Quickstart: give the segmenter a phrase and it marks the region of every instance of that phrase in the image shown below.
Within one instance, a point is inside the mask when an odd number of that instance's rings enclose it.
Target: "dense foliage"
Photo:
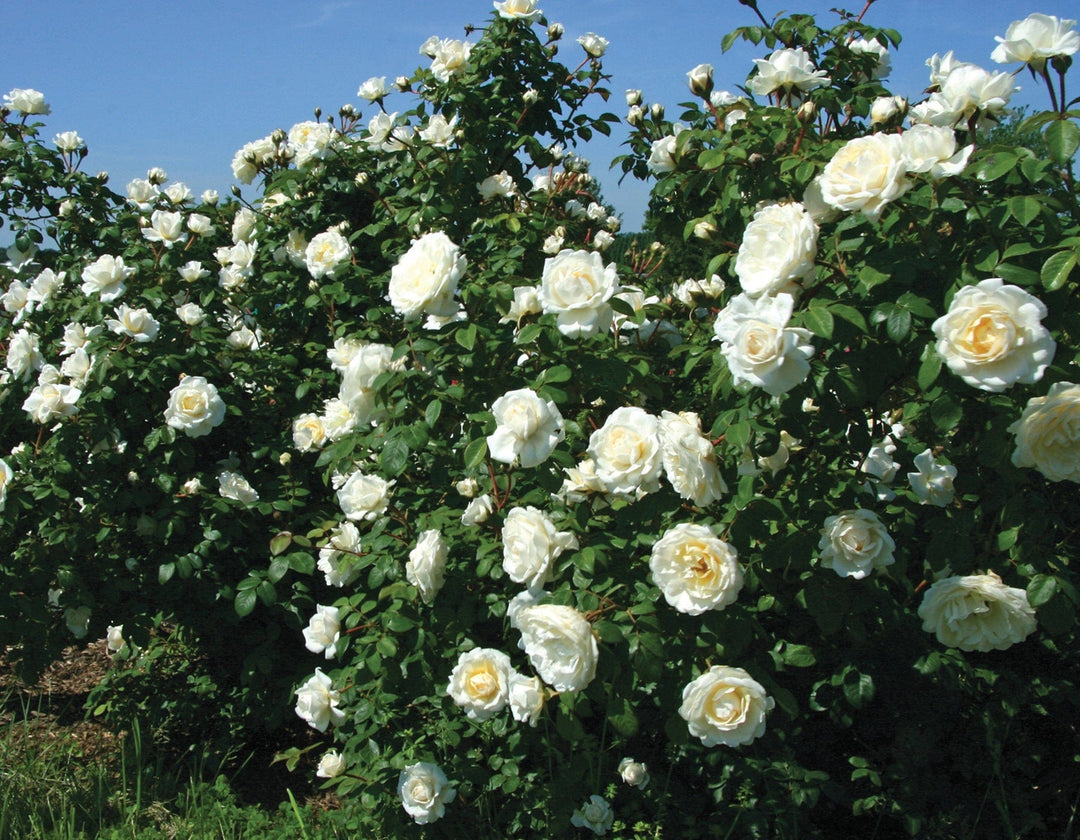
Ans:
[[[355,829],[374,819],[389,834],[562,835],[578,829],[624,836],[1064,836],[1079,796],[1074,483],[1080,479],[1080,389],[1075,374],[1080,207],[1072,166],[1080,135],[1064,81],[1080,39],[1068,23],[1037,15],[1009,29],[993,58],[1024,63],[1049,87],[1053,107],[1022,126],[1041,133],[1048,154],[975,138],[1006,111],[1013,76],[934,56],[928,100],[908,105],[883,86],[897,33],[846,15],[830,30],[804,14],[767,20],[732,33],[768,47],[738,95],[715,90],[711,65],[694,67],[678,122],[630,90],[625,173],[655,179],[646,246],[612,247],[619,224],[572,145],[612,126],[601,38],[591,34],[568,46],[528,0],[506,0],[474,42],[432,38],[420,48],[432,61],[409,77],[363,83],[368,120],[354,107],[247,144],[232,163],[238,179],[263,185],[254,205],[191,194],[156,170],[118,195],[81,170],[86,148],[76,136],[42,140],[43,97],[12,90],[3,113],[1,212],[17,236],[5,268],[0,484],[1,633],[31,673],[73,637],[106,636],[126,666],[95,699],[102,714],[145,714],[155,678],[189,686],[168,714],[216,717],[223,737],[296,711],[324,740],[283,754],[290,765],[328,778]]]

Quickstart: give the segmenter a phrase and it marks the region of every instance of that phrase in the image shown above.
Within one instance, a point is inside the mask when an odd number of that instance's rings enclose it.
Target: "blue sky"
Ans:
[[[108,170],[114,191],[157,165],[198,193],[209,187],[225,193],[233,182],[229,162],[242,144],[311,117],[316,105],[333,114],[345,102],[361,106],[355,91],[367,77],[409,74],[424,61],[417,49],[428,36],[462,37],[464,24],[484,25],[492,11],[490,0],[443,0],[437,3],[403,3],[396,0],[261,0],[257,3],[216,0],[174,2],[118,0],[9,0],[4,5],[5,43],[0,55],[0,94],[18,86],[42,90],[53,109],[46,122],[47,135],[76,129],[89,145],[88,171]],[[735,0],[644,2],[632,0],[540,0],[548,21],[561,21],[567,29],[561,59],[570,64],[581,50],[573,40],[591,30],[612,42],[603,64],[612,77],[611,111],[624,115],[624,89],[643,88],[647,102],[664,102],[671,116],[687,98],[685,71],[704,61],[715,65],[717,88],[732,88],[745,81],[752,59],[767,52],[740,45],[723,55],[720,38],[736,26],[757,22],[752,12]],[[1066,18],[1077,11],[1071,2],[1035,7],[1027,0],[876,0],[865,16],[866,23],[898,29],[904,37],[888,81],[895,93],[916,97],[927,82],[926,57],[953,48],[959,58],[997,69],[988,56],[1010,22],[1037,11]],[[627,180],[621,189],[607,167],[625,135],[625,127],[616,127],[612,139],[583,149],[603,185],[605,197],[624,215],[624,230],[637,230],[647,202],[648,186]],[[825,24],[836,19],[829,8],[845,5],[839,0],[813,0],[787,3],[758,0],[768,18],[784,10],[813,13]],[[1025,72],[1019,79],[1023,91],[1015,102],[1043,108],[1046,95]],[[404,95],[386,100],[389,110],[410,108],[412,99]],[[857,14],[864,0],[845,6]]]

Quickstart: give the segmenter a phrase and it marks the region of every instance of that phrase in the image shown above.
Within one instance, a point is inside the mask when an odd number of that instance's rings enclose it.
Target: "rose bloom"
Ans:
[[[794,91],[806,92],[829,84],[831,81],[826,72],[815,68],[808,53],[801,48],[791,49],[775,50],[767,59],[755,59],[756,74],[748,80],[747,86],[750,91],[759,95],[767,95],[779,90],[790,95]]]
[[[542,15],[542,11],[536,7],[536,0],[494,0],[493,6],[501,18],[513,20],[520,19],[534,22]]]
[[[589,623],[574,607],[552,604],[535,604],[518,609],[511,622],[521,633],[520,648],[524,650],[534,668],[544,682],[560,692],[570,692],[582,690],[594,679],[599,652],[597,643]]]
[[[182,305],[176,309],[176,313],[180,321],[189,326],[196,326],[200,324],[205,320],[206,314],[204,310],[195,303],[190,302]]]
[[[428,121],[426,127],[417,132],[423,141],[436,148],[448,148],[454,140],[458,119],[456,114],[449,122],[443,114],[435,114]]]
[[[596,334],[602,326],[606,329],[611,317],[611,310],[608,301],[619,289],[619,280],[614,262],[605,266],[601,254],[584,250],[563,249],[556,256],[545,259],[539,295],[543,312],[556,315],[558,328],[562,334],[572,338]]]
[[[603,56],[609,44],[608,40],[592,32],[588,32],[578,38],[577,41],[591,58],[599,58]]]
[[[734,547],[716,537],[710,528],[702,525],[681,523],[668,530],[653,546],[649,563],[654,579],[668,603],[678,611],[691,615],[699,615],[708,610],[721,610],[735,601],[743,585],[743,575],[737,561],[737,553]]]
[[[10,466],[2,459],[0,459],[0,511],[3,511],[6,503],[8,488],[10,486],[14,473]]]
[[[3,106],[13,111],[17,111],[25,115],[47,115],[51,113],[51,109],[45,100],[44,94],[34,89],[25,89],[15,88],[3,96]]]
[[[581,808],[575,810],[571,818],[571,825],[581,828],[587,828],[597,835],[602,836],[612,827],[614,820],[614,813],[610,804],[601,796],[593,794]]]
[[[316,612],[309,621],[308,625],[302,632],[305,642],[305,647],[314,654],[324,653],[326,659],[332,659],[336,652],[336,645],[340,637],[341,625],[339,608],[332,606],[316,605]]]
[[[509,694],[509,703],[514,719],[521,723],[526,723],[531,727],[536,727],[546,699],[545,689],[541,680],[537,676],[526,677],[516,672],[512,672],[510,677]]]
[[[976,65],[967,63],[956,63],[944,78],[939,92],[932,93],[928,100],[913,107],[910,112],[910,121],[950,127],[967,122],[978,114],[980,126],[1000,119],[1004,114],[1013,93],[1017,92],[1014,75],[1009,73],[992,73]]]
[[[1016,435],[1015,449],[1011,459],[1013,464],[1019,467],[1034,467],[1050,481],[1069,481],[1080,482],[1080,385],[1068,382],[1058,382],[1051,386],[1046,396],[1030,398],[1020,418],[1007,429]]]
[[[223,421],[226,408],[224,403],[219,396],[216,387],[201,376],[185,376],[170,393],[169,403],[165,412],[165,420],[168,425],[185,433],[190,437],[200,437],[206,435]]]
[[[404,810],[419,824],[427,824],[442,818],[445,813],[445,806],[454,800],[457,792],[449,783],[444,773],[437,765],[426,762],[418,762],[406,767],[399,776],[398,791]]]
[[[955,494],[953,483],[958,469],[954,466],[937,464],[931,450],[928,448],[913,459],[917,472],[907,473],[910,486],[921,504],[929,504],[941,507],[947,506],[953,501]]]
[[[571,532],[559,532],[546,514],[537,508],[530,506],[522,508],[514,508],[507,514],[502,533],[503,547],[503,567],[512,581],[523,584],[530,590],[538,590],[551,580],[554,562],[565,550],[578,548],[578,541]]]
[[[8,350],[5,365],[16,379],[27,379],[33,371],[40,370],[44,363],[44,359],[39,350],[40,337],[24,328],[9,337]]]
[[[951,370],[971,386],[990,392],[1000,392],[1016,383],[1033,384],[1041,378],[1055,355],[1056,343],[1041,321],[1047,314],[1046,305],[1020,287],[1005,284],[1001,278],[989,278],[973,286],[966,286],[958,291],[950,304],[948,313],[934,322],[932,328],[937,340],[935,348]]]
[[[820,187],[823,200],[827,205],[845,212],[861,212],[870,219],[878,219],[885,205],[905,194],[912,184],[906,177],[907,161],[901,136],[879,133],[851,140],[838,150],[826,166],[820,178]]]
[[[292,427],[292,435],[294,446],[301,452],[306,452],[315,449],[320,449],[325,443],[327,439],[326,431],[321,417],[313,413],[306,413],[294,419]]]
[[[711,64],[699,64],[687,73],[688,85],[692,93],[697,96],[704,98],[708,98],[713,86],[713,77],[714,69]]]
[[[530,314],[537,314],[543,311],[537,288],[533,286],[518,286],[513,289],[514,298],[505,316],[500,318],[499,323],[514,323],[520,328],[521,321]],[[561,250],[561,238],[560,243],[556,251]]]
[[[428,529],[421,534],[415,547],[411,550],[405,568],[406,580],[419,590],[424,603],[430,604],[445,582],[445,571],[449,550],[441,532],[435,529]]]
[[[345,482],[337,492],[337,498],[343,512],[348,519],[356,521],[372,521],[385,511],[389,503],[389,491],[393,483],[374,475],[366,475],[358,471],[349,476]]]
[[[659,490],[659,477],[663,464],[658,418],[635,406],[619,407],[607,418],[603,426],[591,433],[587,453],[595,463],[596,475],[607,491],[614,494],[641,495]]]
[[[926,592],[918,610],[925,631],[934,633],[941,644],[967,651],[1003,650],[1026,639],[1036,628],[1035,613],[1024,590],[1006,586],[995,572],[949,577],[936,581]]]
[[[316,773],[316,776],[320,778],[334,778],[340,775],[345,771],[346,765],[344,758],[335,750],[329,750],[320,759]]]
[[[136,343],[146,343],[156,338],[160,328],[159,322],[151,316],[146,308],[132,309],[125,304],[114,310],[116,318],[107,320],[106,325],[115,333],[132,338]]]
[[[83,138],[80,137],[76,131],[67,131],[56,134],[54,138],[54,142],[58,149],[63,152],[72,152],[77,150],[85,145]]]
[[[508,464],[519,462],[524,469],[534,467],[544,462],[565,437],[564,420],[555,403],[541,397],[528,387],[506,392],[492,404],[491,410],[497,424],[495,432],[486,439],[491,459]]]
[[[357,92],[357,96],[367,101],[372,102],[382,99],[391,92],[389,87],[387,86],[385,77],[371,77],[361,84]]]
[[[516,187],[513,178],[509,173],[503,171],[497,174],[489,176],[476,186],[482,199],[486,200],[498,197],[509,197],[515,195]]]
[[[991,54],[991,58],[998,63],[1025,62],[1040,72],[1045,66],[1046,59],[1056,56],[1073,55],[1080,50],[1080,35],[1075,30],[1076,20],[1059,19],[1055,16],[1035,13],[1022,20],[1011,22],[1004,38],[995,35],[998,45]]]
[[[733,297],[718,316],[714,326],[715,335],[722,342],[721,352],[726,359],[736,385],[744,382],[762,388],[772,396],[779,396],[804,381],[810,372],[809,360],[814,354],[810,331],[788,326],[795,302],[790,294],[782,293],[772,297],[764,295],[754,300],[743,294]]]
[[[486,521],[494,511],[494,500],[490,494],[485,494],[471,500],[464,511],[461,517],[461,523],[468,527],[479,525]]]
[[[331,688],[332,679],[316,667],[314,674],[295,692],[297,700],[295,710],[298,716],[318,731],[325,732],[330,724],[338,726],[344,723],[346,718],[345,712],[339,708],[340,692]]]
[[[864,509],[857,509],[826,518],[818,547],[822,567],[833,569],[839,576],[863,579],[875,570],[879,570],[894,563],[893,551],[895,543],[875,513]]]
[[[635,761],[631,758],[625,756],[620,762],[617,768],[617,771],[623,781],[627,784],[642,790],[648,785],[649,777],[646,764]]]
[[[672,488],[682,497],[701,507],[719,499],[728,489],[717,467],[715,450],[710,441],[702,435],[700,420],[696,413],[690,412],[673,413],[665,410],[661,414],[658,430],[660,439],[663,467]]]
[[[182,213],[159,210],[154,210],[151,216],[150,225],[141,229],[141,233],[147,241],[163,243],[166,248],[171,248],[174,244],[185,241],[186,237],[184,233],[184,218]]]
[[[677,137],[681,126],[676,125],[676,133],[658,139],[652,142],[650,149],[650,153],[647,163],[648,170],[654,174],[661,174],[673,171],[677,167],[678,155]]]
[[[494,649],[476,648],[461,655],[451,674],[447,692],[457,705],[463,708],[468,718],[476,722],[482,722],[489,719],[506,707],[509,701],[509,686],[512,669],[509,658],[505,653]]]
[[[891,56],[886,46],[875,39],[858,38],[848,43],[848,48],[854,53],[864,55],[873,55],[877,59],[870,78],[875,81],[887,77],[891,70]]]
[[[756,681],[743,669],[729,666],[713,666],[685,687],[679,713],[687,721],[690,734],[699,738],[706,747],[722,744],[733,747],[749,744],[764,733],[766,715],[775,705],[775,701],[767,695],[763,686]]]
[[[413,241],[411,247],[392,268],[388,296],[393,308],[407,320],[414,320],[425,314],[440,317],[452,317],[459,311],[455,299],[458,283],[464,275],[468,263],[458,247],[444,232],[431,232]]]
[[[92,264],[83,269],[81,276],[83,281],[81,289],[87,295],[97,293],[103,303],[113,302],[126,291],[125,281],[136,272],[136,268],[125,266],[122,257],[115,257],[108,255],[102,255]]]
[[[324,573],[326,585],[341,588],[353,582],[359,575],[361,570],[357,561],[361,546],[359,530],[352,522],[342,522],[330,532],[326,546],[320,548],[317,568]]]
[[[430,46],[432,59],[431,72],[439,82],[447,83],[452,76],[459,75],[466,69],[471,52],[472,44],[464,41],[451,39],[435,39],[434,43]]]
[[[107,626],[106,644],[107,650],[111,653],[119,652],[126,645],[126,641],[123,636],[123,625]]]
[[[197,213],[192,213],[188,218],[186,223],[189,230],[196,235],[207,235],[213,231],[213,227],[211,219],[207,216]]]
[[[758,210],[746,229],[733,267],[744,292],[752,297],[789,291],[801,281],[813,277],[818,235],[818,227],[804,207],[796,202],[769,205]]]
[[[192,283],[204,279],[210,276],[210,272],[204,268],[199,261],[195,260],[186,263],[177,270],[184,282]]]
[[[330,230],[319,234],[312,238],[305,251],[305,262],[309,272],[313,278],[318,279],[325,277],[334,278],[342,267],[348,265],[352,258],[352,251],[348,241],[340,232]]]
[[[246,506],[250,506],[259,501],[259,494],[243,476],[233,471],[223,470],[217,476],[219,484],[219,495],[224,498],[236,501]]]
[[[908,104],[906,98],[899,96],[879,96],[871,103],[870,117],[872,124],[877,125],[885,124],[906,111]]]
[[[975,145],[967,146],[957,152],[955,134],[952,128],[917,123],[901,135],[906,162],[907,172],[927,173],[935,180],[960,174],[965,168]]]

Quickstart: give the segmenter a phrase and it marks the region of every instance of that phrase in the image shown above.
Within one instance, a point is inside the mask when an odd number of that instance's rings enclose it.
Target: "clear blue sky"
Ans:
[[[115,191],[153,166],[165,167],[171,179],[184,181],[197,193],[212,187],[225,194],[232,183],[230,164],[234,152],[246,142],[311,117],[316,105],[333,114],[346,101],[362,107],[355,90],[367,77],[409,74],[424,62],[417,49],[429,36],[462,37],[465,23],[484,24],[492,12],[491,0],[442,0],[436,4],[390,0],[263,0],[241,3],[234,0],[92,0],[8,0],[4,4],[4,45],[0,53],[0,94],[18,86],[42,90],[53,109],[46,121],[48,135],[76,129],[89,145],[88,171],[108,170]],[[663,102],[671,115],[688,97],[685,72],[702,61],[715,65],[717,88],[732,88],[745,81],[753,60],[766,52],[742,45],[722,55],[719,40],[734,27],[757,22],[751,11],[734,0],[668,0],[664,4],[632,0],[540,0],[546,17],[566,25],[562,59],[569,64],[581,52],[574,39],[591,30],[611,40],[604,67],[612,76],[612,110],[623,116],[625,88],[643,88],[647,102]],[[868,23],[898,29],[904,38],[888,81],[895,92],[914,97],[927,85],[926,57],[954,48],[959,58],[998,70],[988,56],[1010,22],[1035,11],[1073,18],[1079,11],[1073,1],[1034,6],[1027,0],[876,0],[864,18]],[[607,167],[626,132],[617,126],[611,140],[585,148],[608,199],[625,216],[624,230],[638,228],[647,202],[648,186],[627,180],[621,189]],[[840,0],[813,0],[787,3],[758,0],[768,18],[784,10],[817,14],[822,22],[836,20],[829,8],[846,5]],[[1044,107],[1045,95],[1024,72],[1018,103]],[[412,99],[403,95],[387,99],[388,110],[410,108]],[[864,0],[845,6],[859,13]]]

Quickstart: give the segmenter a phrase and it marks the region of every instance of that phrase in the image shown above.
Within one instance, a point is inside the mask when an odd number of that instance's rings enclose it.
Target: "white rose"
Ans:
[[[536,0],[494,0],[493,5],[501,18],[512,20],[517,19],[526,20],[531,22],[535,21],[542,15],[542,11],[536,7]]]
[[[6,368],[11,371],[14,378],[27,380],[34,371],[40,370],[44,364],[44,358],[39,350],[40,339],[37,334],[21,329],[9,338],[8,349],[5,364]]]
[[[93,359],[83,348],[79,348],[64,361],[60,368],[61,375],[69,379],[69,384],[78,389],[83,389],[93,366]]]
[[[860,471],[875,479],[875,482],[867,482],[862,486],[865,491],[875,494],[879,501],[890,501],[895,498],[895,494],[890,487],[900,468],[900,464],[892,458],[897,448],[891,437],[886,436],[880,444],[872,446],[864,459],[858,464]]]
[[[345,759],[335,750],[329,750],[320,759],[316,773],[316,776],[320,778],[334,778],[344,773],[346,766]]]
[[[319,234],[312,238],[305,250],[305,263],[311,276],[317,280],[323,277],[334,278],[342,267],[350,263],[352,256],[352,251],[348,241],[342,234],[336,231],[330,230]]]
[[[877,125],[884,124],[906,111],[908,103],[904,97],[898,96],[881,96],[874,99],[871,105],[870,114],[871,123]]]
[[[102,255],[92,264],[84,269],[81,274],[83,282],[81,289],[85,295],[96,293],[102,302],[108,303],[113,301],[122,295],[126,290],[125,281],[135,273],[136,268],[125,266],[122,257],[114,257],[110,255]]]
[[[688,85],[692,93],[697,96],[704,98],[708,98],[713,88],[713,77],[714,69],[711,64],[699,64],[687,73]]]
[[[676,167],[678,159],[677,133],[666,136],[653,141],[650,148],[650,153],[647,163],[648,170],[654,174],[661,174],[673,171]]]
[[[1080,481],[1080,385],[1068,382],[1058,382],[1051,386],[1046,396],[1030,398],[1020,418],[1007,429],[1016,435],[1015,449],[1011,461],[1017,467],[1034,467],[1050,481]]]
[[[150,225],[141,228],[141,233],[147,241],[163,243],[167,249],[176,244],[185,241],[186,237],[184,230],[184,217],[182,213],[159,210],[154,210],[151,217]]]
[[[614,262],[605,266],[601,254],[589,251],[564,249],[555,256],[545,260],[539,293],[539,297],[543,312],[557,315],[557,325],[561,333],[569,337],[578,337],[596,334],[610,323],[611,311],[608,301],[619,289],[619,280]]]
[[[328,123],[312,121],[305,121],[295,125],[289,130],[286,148],[298,167],[305,167],[313,161],[324,159],[333,141],[334,133],[333,126]],[[264,209],[268,199],[264,198]]]
[[[871,573],[894,563],[893,551],[895,543],[875,513],[864,509],[857,509],[826,518],[818,547],[822,567],[833,569],[839,576],[863,579]]]
[[[911,108],[910,121],[950,127],[967,121],[978,115],[980,126],[999,119],[1004,115],[1012,95],[1018,90],[1013,73],[992,73],[976,65],[967,63],[955,63],[942,81],[940,91],[932,94],[927,101]]]
[[[599,652],[598,646],[589,623],[574,607],[549,604],[536,604],[519,608],[513,623],[521,633],[520,648],[524,650],[534,668],[544,682],[560,692],[572,692],[582,690],[594,679]]]
[[[767,59],[754,59],[757,73],[748,80],[747,87],[753,93],[764,96],[778,90],[789,95],[795,91],[806,92],[829,84],[831,80],[825,72],[815,68],[808,53],[801,48],[789,49],[785,48],[773,52]]]
[[[301,452],[305,452],[323,447],[327,439],[326,431],[321,417],[312,413],[306,413],[296,418],[292,425],[292,435],[294,446]]]
[[[531,727],[536,727],[545,702],[546,696],[543,684],[538,677],[526,677],[516,672],[512,672],[510,677],[509,694],[509,703],[514,719],[521,723],[526,723]]]
[[[64,614],[64,618],[67,629],[77,638],[82,639],[87,635],[92,611],[90,607],[84,605],[78,607],[65,609]]]
[[[728,489],[719,471],[714,448],[709,440],[701,434],[700,420],[694,412],[673,413],[665,410],[661,414],[658,428],[661,445],[663,468],[672,487],[682,498],[692,501],[700,507],[719,499]]]
[[[76,403],[82,393],[79,389],[68,385],[54,384],[40,384],[33,389],[21,406],[29,414],[31,419],[42,425],[77,414],[78,410]]]
[[[489,494],[484,494],[471,500],[464,511],[461,517],[462,524],[466,526],[475,526],[483,523],[489,518],[495,507],[493,497]]]
[[[1019,287],[1005,284],[1001,278],[989,278],[973,286],[966,286],[956,293],[946,315],[936,320],[931,327],[937,339],[936,349],[951,370],[971,386],[990,392],[1000,392],[1016,383],[1033,384],[1040,379],[1055,355],[1056,345],[1048,330],[1040,323],[1048,311],[1043,303]]]
[[[437,765],[426,762],[418,762],[406,767],[399,776],[398,791],[405,811],[419,824],[428,824],[441,818],[445,813],[445,806],[454,800],[457,792],[449,783],[444,773]]]
[[[466,68],[471,53],[472,43],[450,39],[437,39],[431,47],[432,62],[431,71],[435,78],[442,83],[448,82],[451,77],[463,73]]]
[[[757,211],[745,231],[734,265],[734,270],[745,293],[753,297],[789,291],[800,282],[813,276],[818,236],[818,227],[801,203],[794,202],[765,206]]]
[[[214,230],[211,219],[207,216],[197,213],[192,213],[187,219],[186,223],[188,230],[197,235],[203,236],[207,235]]]
[[[608,40],[592,32],[587,32],[576,40],[590,57],[597,58],[603,56],[609,44]]]
[[[691,615],[698,615],[709,610],[721,610],[735,601],[743,585],[743,575],[737,561],[737,553],[734,547],[716,537],[710,528],[702,525],[682,523],[668,530],[653,546],[649,562],[653,577],[668,603],[678,611]]]
[[[376,475],[366,475],[358,471],[349,476],[337,493],[338,502],[347,518],[356,521],[374,520],[385,511],[389,503],[389,491],[394,482],[389,482]]]
[[[388,296],[393,308],[407,320],[414,320],[425,314],[441,317],[453,317],[459,311],[455,299],[458,282],[464,275],[468,263],[457,247],[444,232],[432,232],[414,240],[410,248],[392,268]]]
[[[185,433],[190,437],[200,437],[206,435],[223,421],[226,408],[224,403],[219,396],[216,387],[201,376],[186,376],[170,393],[169,403],[165,411],[165,420],[168,425]]]
[[[917,611],[925,631],[934,633],[941,644],[967,651],[1003,650],[1026,639],[1036,628],[1035,613],[1024,590],[1007,586],[995,572],[949,577],[936,581],[926,592]]]
[[[517,462],[524,468],[534,467],[544,462],[565,437],[564,420],[555,403],[541,397],[528,387],[506,392],[492,404],[491,409],[497,425],[494,433],[487,438],[488,450],[494,460],[509,464]]]
[[[617,771],[623,781],[627,784],[642,790],[648,785],[649,777],[646,764],[634,760],[628,757],[624,757],[620,762],[617,768]]]
[[[344,711],[338,707],[341,699],[339,691],[332,689],[332,679],[316,667],[314,674],[295,692],[297,700],[295,710],[298,716],[318,731],[325,732],[330,724],[339,726],[345,722],[346,716]]]
[[[913,183],[906,177],[907,162],[902,139],[899,135],[878,133],[849,141],[835,153],[823,171],[819,181],[822,197],[826,204],[836,209],[847,212],[859,211],[869,218],[878,219],[886,204],[904,195]]]
[[[357,92],[358,97],[370,102],[375,102],[386,97],[391,91],[386,82],[386,77],[371,77],[361,84]]]
[[[59,150],[63,152],[74,152],[85,145],[83,140],[76,131],[67,131],[56,134],[54,138],[54,142]]]
[[[429,120],[425,128],[417,132],[423,141],[436,148],[447,148],[454,142],[458,119],[457,114],[449,121],[441,114],[435,114]]]
[[[519,327],[523,318],[531,314],[536,314],[543,311],[537,288],[533,286],[518,286],[513,289],[514,298],[506,315],[501,318],[499,323],[514,323]],[[556,254],[561,248],[562,240],[559,237],[559,243],[555,250]]]
[[[204,268],[199,262],[194,260],[186,263],[177,270],[184,282],[192,283],[206,278],[210,276],[210,272]]]
[[[145,343],[153,340],[157,335],[160,328],[159,322],[150,315],[149,311],[144,308],[132,309],[125,304],[114,310],[116,318],[107,320],[106,325],[115,333],[132,338],[136,343]]]
[[[908,172],[927,173],[934,179],[955,176],[963,171],[974,148],[971,144],[957,152],[955,134],[951,127],[922,124],[915,124],[901,135]]]
[[[3,511],[6,503],[8,489],[12,481],[14,473],[10,466],[2,459],[0,459],[0,511]]]
[[[335,527],[329,535],[326,546],[320,548],[317,568],[324,573],[326,585],[341,588],[350,584],[359,576],[361,569],[356,561],[361,551],[361,544],[359,530],[352,522],[344,522]]]
[[[721,351],[727,361],[736,385],[745,382],[763,389],[772,396],[779,396],[805,380],[810,370],[809,360],[814,354],[810,331],[787,326],[794,308],[792,295],[782,293],[772,297],[764,295],[753,300],[744,294],[732,298],[718,316],[714,326],[715,335],[722,342]]]
[[[489,176],[476,186],[482,199],[486,200],[498,197],[509,197],[515,195],[516,187],[513,178],[509,173],[503,171],[497,174]]]
[[[148,180],[136,178],[129,182],[126,186],[128,197],[128,202],[143,212],[149,212],[160,194],[159,188]]]
[[[569,532],[558,532],[549,517],[537,508],[529,506],[524,508],[514,508],[507,514],[502,533],[503,547],[503,567],[512,581],[523,584],[530,590],[539,590],[552,579],[554,562],[565,550],[578,548],[577,539]]]
[[[445,571],[449,550],[441,532],[435,529],[428,529],[421,534],[415,547],[411,550],[405,568],[406,579],[419,590],[424,603],[430,604],[445,582]]]
[[[775,701],[767,695],[765,689],[743,669],[729,666],[713,666],[685,687],[679,713],[687,722],[691,735],[700,738],[704,746],[709,747],[719,744],[736,747],[748,744],[764,733],[766,715],[775,706]]]
[[[913,459],[917,472],[912,472],[907,474],[911,488],[921,503],[943,507],[947,506],[953,501],[955,493],[953,483],[958,470],[954,466],[937,464],[931,450],[928,448]]]
[[[332,606],[316,605],[316,612],[310,619],[308,625],[302,632],[305,642],[305,647],[314,654],[324,653],[326,659],[332,659],[336,652],[336,645],[340,637],[341,625],[339,608]]]
[[[614,813],[610,804],[601,796],[593,794],[581,808],[575,810],[571,818],[571,824],[576,827],[587,828],[597,835],[602,837],[612,827],[614,820]]]
[[[658,418],[635,406],[626,406],[615,409],[602,426],[591,434],[587,451],[595,466],[597,477],[609,493],[625,495],[641,495],[659,490],[659,477],[663,463]]]
[[[1039,70],[1043,69],[1048,58],[1071,55],[1080,50],[1080,33],[1075,32],[1076,20],[1058,19],[1056,16],[1035,13],[1022,20],[1012,22],[1006,31],[1005,37],[994,36],[998,44],[990,56],[996,63],[1024,62]]]
[[[509,686],[512,669],[509,658],[505,653],[494,649],[476,648],[461,655],[451,674],[447,692],[457,705],[462,707],[470,720],[481,722],[489,719],[506,707],[509,701]]]
[[[206,314],[204,310],[197,304],[190,302],[178,307],[176,311],[178,318],[185,324],[189,326],[196,326],[200,324],[205,320]]]
[[[887,47],[876,39],[859,38],[851,41],[847,46],[853,53],[865,55],[872,55],[877,59],[870,77],[873,81],[887,77],[891,70],[891,57]]]
[[[111,653],[119,652],[126,644],[123,634],[123,625],[107,626],[106,644],[107,650]]]
[[[227,499],[237,501],[246,506],[254,505],[259,499],[258,493],[242,475],[230,470],[223,470],[217,476],[219,484],[219,495]]]
[[[22,89],[16,88],[4,95],[3,102],[4,107],[14,111],[18,111],[24,115],[47,115],[51,113],[51,109],[45,100],[44,94],[34,89]]]

